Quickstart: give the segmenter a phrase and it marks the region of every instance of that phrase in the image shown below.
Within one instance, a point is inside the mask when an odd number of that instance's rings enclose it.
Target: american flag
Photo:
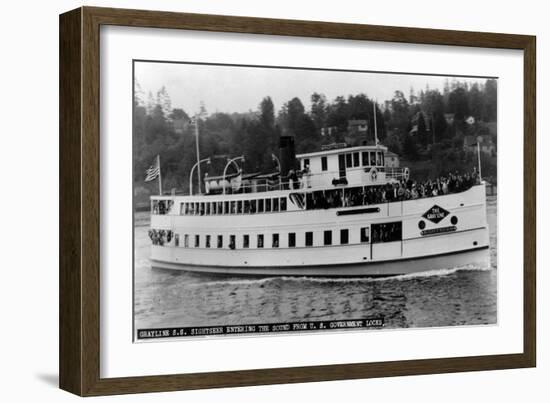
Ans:
[[[159,176],[160,172],[160,159],[158,154],[153,163],[146,171],[146,175],[145,182],[149,182],[155,179]]]

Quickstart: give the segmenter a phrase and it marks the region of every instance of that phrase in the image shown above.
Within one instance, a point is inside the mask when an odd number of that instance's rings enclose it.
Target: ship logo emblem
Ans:
[[[441,207],[437,205],[434,205],[434,206],[424,213],[423,216],[426,219],[436,224],[437,224],[450,214],[448,211]]]

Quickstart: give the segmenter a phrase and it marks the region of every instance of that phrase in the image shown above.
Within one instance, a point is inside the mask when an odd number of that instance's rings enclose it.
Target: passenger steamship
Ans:
[[[294,137],[283,135],[280,139],[280,152],[277,172],[265,174],[244,174],[238,165],[239,157],[228,161],[223,175],[215,177],[205,175],[195,195],[191,187],[189,195],[160,195],[151,197],[151,267],[159,268],[244,275],[353,276],[385,276],[461,266],[471,263],[487,264],[489,240],[485,200],[485,184],[478,178],[465,187],[420,194],[411,188],[408,168],[391,168],[385,162],[386,147],[379,144],[352,146],[334,144],[312,153],[294,155]]]

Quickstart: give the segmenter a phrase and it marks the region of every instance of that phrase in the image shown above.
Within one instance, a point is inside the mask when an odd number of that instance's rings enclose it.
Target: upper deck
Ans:
[[[332,145],[332,147],[316,152],[296,155],[297,169],[288,169],[286,175],[279,171],[267,173],[244,174],[240,171],[227,175],[204,178],[206,195],[224,195],[246,193],[257,193],[290,190],[303,190],[307,189],[318,190],[374,185],[382,185],[408,178],[408,169],[403,169],[387,166],[385,159],[387,148],[381,145],[367,146],[345,147],[341,145]]]
[[[400,179],[404,174],[404,170],[386,167],[385,160],[386,147],[380,145],[372,146],[340,147],[336,146],[322,151],[296,155],[307,186],[311,188],[328,188],[339,185],[357,186],[362,185],[375,185],[386,184],[391,180]]]

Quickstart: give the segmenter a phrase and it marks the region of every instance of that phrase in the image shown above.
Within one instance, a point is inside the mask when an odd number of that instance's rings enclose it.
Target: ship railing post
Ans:
[[[244,155],[241,155],[241,156],[230,159],[227,163],[224,168],[222,179],[222,182],[223,194],[226,194],[226,190],[225,192],[226,186],[225,179],[227,171],[228,168],[230,164],[238,160],[240,160],[244,163],[245,159]]]
[[[193,179],[192,181],[194,170],[203,162],[207,162],[209,165],[211,162],[211,158],[206,158],[196,162],[193,166],[190,172],[189,179],[189,194],[193,196]],[[201,179],[199,175],[198,181],[199,187],[199,194],[200,192],[200,183]]]

